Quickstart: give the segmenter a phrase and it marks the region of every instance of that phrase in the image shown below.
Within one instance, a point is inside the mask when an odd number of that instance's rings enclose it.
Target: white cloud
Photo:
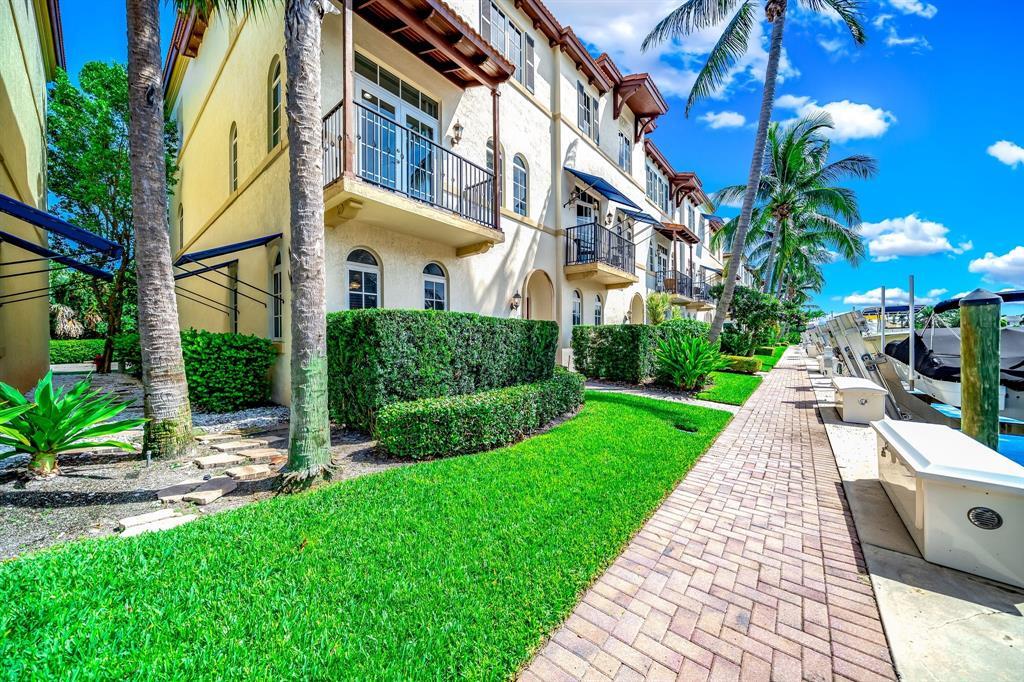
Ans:
[[[904,14],[913,15],[928,19],[932,18],[937,14],[938,9],[935,5],[917,0],[889,0],[890,5]]]
[[[949,228],[939,223],[920,219],[916,213],[905,217],[891,218],[875,223],[862,223],[861,234],[868,239],[869,253],[874,261],[883,262],[895,259],[901,256],[921,256],[942,253],[960,254],[973,248],[973,244],[970,240],[954,245],[948,239]]]
[[[644,53],[639,47],[654,25],[680,5],[678,0],[654,0],[650,2],[581,2],[577,0],[550,0],[547,4],[563,25],[569,25],[581,40],[610,55],[623,72],[649,72],[666,96],[687,97],[701,67],[720,36],[724,23],[699,31],[680,40],[666,42]],[[767,65],[768,37],[764,31],[765,22],[759,20],[752,26],[750,48],[729,73],[722,91],[714,96],[722,100],[736,89],[753,82],[762,82]],[[780,80],[796,78],[799,74],[784,50],[780,64]]]
[[[827,38],[823,36],[818,36],[817,41],[822,48],[828,52],[835,53],[842,51],[845,46],[845,42],[839,38]]]
[[[970,272],[981,274],[989,281],[1006,282],[1018,285],[1024,285],[1024,246],[1017,246],[1004,254],[999,256],[989,251],[982,257],[971,261],[968,268]]]
[[[824,112],[831,116],[834,126],[829,136],[838,143],[854,139],[876,138],[882,136],[897,119],[892,112],[865,104],[852,102],[848,100],[836,101],[821,105],[807,96],[795,96],[786,94],[776,99],[776,108],[792,110],[799,116],[804,117]]]
[[[879,14],[872,23],[875,28],[883,28],[886,23],[894,19],[894,15],[890,14]]]
[[[987,147],[987,153],[998,160],[1002,163],[1015,168],[1020,164],[1024,164],[1024,148],[1011,141],[1005,140],[1001,140]]]
[[[881,305],[881,286],[863,293],[854,292],[842,298],[845,305],[859,306]],[[909,292],[899,287],[886,287],[886,305],[895,304],[909,304]],[[932,305],[940,301],[942,294],[946,293],[946,289],[933,289],[923,296],[915,295],[915,305]]]
[[[723,111],[721,112],[708,112],[700,117],[700,120],[708,124],[709,128],[716,129],[742,127],[747,122],[743,115],[733,111]]]
[[[894,27],[890,27],[888,34],[885,40],[885,44],[890,47],[911,47],[920,50],[931,50],[931,43],[923,36],[919,35],[902,37],[898,34]]]

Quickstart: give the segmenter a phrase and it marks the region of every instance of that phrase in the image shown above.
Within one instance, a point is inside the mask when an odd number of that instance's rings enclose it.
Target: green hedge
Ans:
[[[774,346],[760,346],[755,349],[754,355],[766,355],[770,356],[774,354],[776,347]]]
[[[584,377],[558,366],[551,379],[472,394],[394,403],[385,406],[377,416],[375,434],[380,446],[392,455],[417,459],[473,453],[508,445],[543,427],[559,416],[575,411],[583,403]]]
[[[476,314],[441,311],[376,309],[334,313],[328,316],[327,342],[328,348],[330,413],[333,421],[372,433],[379,410],[393,403],[468,394],[552,378],[558,339],[558,328],[555,322],[484,317]]]
[[[734,373],[749,374],[754,374],[762,370],[762,360],[755,357],[738,356],[726,355],[725,358],[730,364],[722,370]]]
[[[269,403],[271,395],[270,371],[278,354],[272,341],[256,336],[189,329],[181,331],[182,349],[189,388],[189,397],[193,407],[210,412],[227,412]],[[125,363],[127,372],[141,376],[141,352],[138,334],[128,334],[117,338],[115,357]]]
[[[653,376],[655,371],[655,352],[661,337],[660,326],[637,325],[580,325],[573,328],[572,340],[573,362],[576,369],[586,377],[633,383],[639,383]]]
[[[105,339],[68,339],[64,340],[52,339],[49,343],[49,360],[51,364],[63,364],[92,362],[95,357],[103,352]]]

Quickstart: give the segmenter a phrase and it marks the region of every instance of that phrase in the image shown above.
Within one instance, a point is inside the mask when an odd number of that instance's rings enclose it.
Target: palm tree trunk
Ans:
[[[291,373],[291,407],[288,485],[303,484],[323,473],[328,473],[330,466],[330,435],[327,404],[326,295],[321,116],[321,14],[316,0],[287,0],[285,11],[285,51],[287,71],[287,96],[290,211]]]
[[[735,232],[732,252],[725,279],[723,292],[718,301],[709,337],[713,341],[717,340],[722,330],[733,297],[739,265],[744,252],[747,232],[749,227],[764,160],[767,132],[773,107],[778,69],[781,54],[786,7],[784,2],[782,8],[772,25],[772,33],[761,106],[751,163],[738,224]]]
[[[167,191],[159,23],[159,0],[127,0],[128,40],[129,55],[128,70],[130,114],[129,143],[138,293],[138,310],[145,406],[144,449],[157,456],[179,456],[189,453],[193,443],[190,405],[181,347],[167,220]]]

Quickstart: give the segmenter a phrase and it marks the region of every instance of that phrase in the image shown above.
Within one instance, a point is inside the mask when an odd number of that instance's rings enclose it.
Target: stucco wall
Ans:
[[[46,71],[33,4],[14,0],[0,0],[0,192],[41,209],[46,209],[45,174],[45,123]],[[25,390],[47,371],[49,333],[48,300],[44,298],[13,303],[20,296],[6,296],[7,305],[0,306],[0,380]],[[0,279],[0,296],[47,288],[48,279],[46,272]],[[44,232],[0,213],[0,230],[45,246],[48,240]],[[34,256],[8,244],[0,244],[0,262],[23,260]],[[45,261],[24,264],[0,266],[0,273],[6,275],[40,270],[46,266]]]

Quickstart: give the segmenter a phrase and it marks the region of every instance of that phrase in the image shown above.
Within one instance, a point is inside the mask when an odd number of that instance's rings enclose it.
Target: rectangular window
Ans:
[[[428,310],[437,310],[442,311],[446,309],[445,285],[443,281],[425,280],[424,285],[424,307]]]
[[[534,41],[514,24],[509,18],[495,3],[484,0],[481,4],[481,35],[507,59],[514,65],[514,78],[533,92],[535,64]]]
[[[646,193],[653,203],[659,207],[664,214],[669,215],[669,196],[670,192],[668,183],[649,162],[646,167]]]
[[[582,82],[577,82],[578,104],[578,126],[582,132],[597,142],[599,142],[599,138],[598,99],[590,95],[586,90]]]
[[[622,131],[618,131],[618,166],[627,173],[631,174],[632,170],[632,143],[630,137]]]

